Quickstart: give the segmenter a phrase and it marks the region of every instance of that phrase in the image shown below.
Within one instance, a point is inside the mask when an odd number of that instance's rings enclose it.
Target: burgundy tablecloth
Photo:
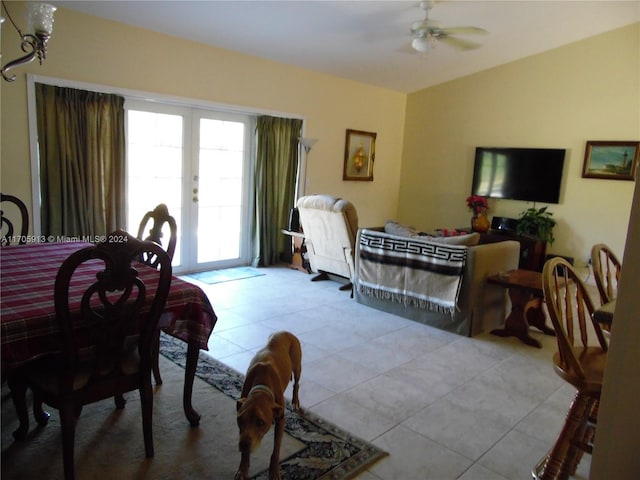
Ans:
[[[55,318],[54,299],[54,284],[58,269],[68,255],[90,244],[78,242],[47,243],[0,247],[0,320],[2,371],[3,375],[13,367],[29,361],[40,356],[60,350],[59,328]],[[160,321],[161,328],[170,335],[206,350],[208,340],[217,320],[215,313],[205,293],[197,286],[184,281],[174,276],[172,282],[164,313]],[[88,268],[86,278],[95,280],[95,271]],[[140,275],[144,279],[146,266],[141,264],[139,269]],[[82,291],[79,285],[78,299]]]

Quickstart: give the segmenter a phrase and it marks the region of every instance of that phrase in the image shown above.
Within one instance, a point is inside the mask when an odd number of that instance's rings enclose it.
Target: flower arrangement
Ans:
[[[486,212],[489,208],[487,200],[485,197],[474,195],[472,195],[466,198],[467,207],[474,213],[474,216],[478,214]]]

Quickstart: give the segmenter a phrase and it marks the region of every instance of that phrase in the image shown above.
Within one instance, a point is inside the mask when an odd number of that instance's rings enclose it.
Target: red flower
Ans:
[[[466,198],[467,207],[476,214],[484,212],[489,209],[488,203],[485,197],[474,195],[472,195]]]

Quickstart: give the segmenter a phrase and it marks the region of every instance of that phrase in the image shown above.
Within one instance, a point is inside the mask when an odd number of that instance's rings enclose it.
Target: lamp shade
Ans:
[[[298,139],[300,143],[304,148],[307,153],[309,152],[311,148],[317,141],[317,139],[307,138],[303,137],[299,137]]]

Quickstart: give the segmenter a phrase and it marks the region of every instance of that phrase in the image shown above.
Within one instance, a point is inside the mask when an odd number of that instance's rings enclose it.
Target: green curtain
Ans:
[[[37,126],[40,166],[41,208],[42,236],[83,236],[92,237],[103,235],[126,225],[125,192],[125,153],[124,98],[120,96],[41,84],[36,83]]]
[[[290,255],[291,244],[290,239],[281,233],[282,228],[286,228],[290,211],[294,207],[296,182],[298,171],[298,138],[301,134],[302,120],[265,116],[259,116],[257,120],[257,154],[255,172],[255,214],[253,227],[254,247],[253,266],[269,266],[280,262],[284,258]]]

